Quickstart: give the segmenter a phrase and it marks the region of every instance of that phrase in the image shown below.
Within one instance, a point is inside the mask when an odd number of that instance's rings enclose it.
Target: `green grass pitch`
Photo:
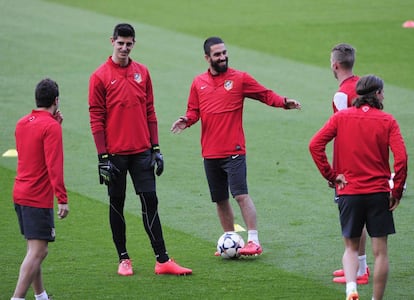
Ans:
[[[368,0],[334,1],[210,0],[143,0],[137,1],[83,0],[0,0],[0,104],[0,154],[14,147],[14,127],[18,118],[34,108],[34,84],[47,75],[60,84],[62,111],[64,115],[65,179],[69,192],[71,213],[65,221],[56,220],[57,242],[50,245],[49,255],[43,267],[46,290],[58,299],[343,299],[344,286],[331,283],[331,272],[340,266],[343,249],[336,207],[332,200],[332,193],[314,166],[307,149],[309,139],[331,114],[331,98],[337,87],[329,66],[330,47],[340,42],[349,42],[357,48],[356,74],[362,75],[373,73],[385,79],[385,110],[393,114],[399,121],[409,155],[413,154],[414,134],[412,128],[414,113],[413,59],[414,29],[403,29],[402,22],[413,18],[414,4],[411,0],[376,1],[375,6]],[[180,263],[193,269],[194,275],[185,277],[157,276],[153,273],[155,260],[141,222],[139,202],[129,184],[127,204],[128,247],[133,259],[136,275],[128,278],[116,275],[117,259],[109,231],[106,190],[99,185],[96,169],[97,158],[89,127],[87,99],[89,74],[113,52],[109,39],[115,23],[130,22],[136,27],[137,42],[131,56],[149,67],[153,79],[161,149],[166,160],[166,170],[157,182],[164,233],[170,255]],[[184,113],[190,84],[194,76],[206,70],[202,49],[203,40],[210,35],[219,35],[226,41],[231,66],[248,72],[269,88],[302,101],[302,111],[282,111],[246,99],[244,121],[247,143],[248,175],[250,193],[257,206],[260,238],[264,248],[263,255],[255,259],[228,261],[214,257],[215,244],[221,232],[214,205],[210,201],[200,154],[199,124],[177,136],[169,132],[170,124]],[[14,289],[25,248],[24,240],[19,233],[11,198],[16,159],[0,157],[0,232],[2,237],[0,299],[9,299]],[[409,300],[414,296],[412,260],[413,176],[409,173],[407,193],[395,214],[397,234],[389,238],[390,274],[385,299]],[[371,284],[359,287],[361,299],[371,299]],[[236,223],[245,225],[236,206]],[[373,269],[373,257],[368,247],[368,263]]]

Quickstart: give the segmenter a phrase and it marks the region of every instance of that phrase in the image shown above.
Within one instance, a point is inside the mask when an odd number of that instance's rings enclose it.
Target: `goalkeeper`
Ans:
[[[132,60],[129,55],[135,44],[135,30],[130,24],[119,24],[115,26],[111,41],[113,48],[113,54],[91,75],[89,85],[89,108],[91,129],[98,154],[99,183],[107,185],[110,204],[110,225],[115,246],[119,256],[118,275],[127,276],[133,275],[132,264],[126,246],[126,226],[123,212],[126,195],[126,176],[129,171],[136,192],[141,202],[143,223],[156,257],[155,274],[171,274],[180,275],[191,274],[192,270],[180,266],[168,257],[158,213],[158,199],[156,193],[156,188],[154,170],[158,176],[162,174],[164,166],[163,157],[159,149],[157,121],[154,105],[152,83],[148,69],[143,65]]]

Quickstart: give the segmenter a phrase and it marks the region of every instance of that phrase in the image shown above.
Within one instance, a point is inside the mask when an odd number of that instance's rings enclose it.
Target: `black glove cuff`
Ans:
[[[153,144],[152,147],[152,152],[158,152],[159,154],[160,150],[160,146],[157,144]]]
[[[107,153],[101,153],[103,154],[98,154],[98,158],[100,162],[108,161],[109,159],[109,154]]]

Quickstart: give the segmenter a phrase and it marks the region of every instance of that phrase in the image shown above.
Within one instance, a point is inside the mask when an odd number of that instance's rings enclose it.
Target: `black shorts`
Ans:
[[[347,195],[339,196],[338,204],[340,221],[342,230],[342,235],[347,238],[353,238],[360,237],[362,230],[365,224],[368,234],[372,237],[383,237],[395,233],[395,229],[392,211],[389,210],[389,193],[379,193],[359,195]]]
[[[24,206],[15,203],[15,209],[17,216],[21,232],[27,240],[31,239],[38,240],[45,240],[51,242],[55,240],[54,212],[53,208],[40,208]]]
[[[151,165],[152,157],[151,149],[138,154],[128,155],[110,155],[110,161],[122,172],[117,177],[108,187],[108,192],[109,196],[118,197],[125,197],[127,172],[130,174],[136,194],[144,192],[153,192],[156,188],[155,184],[154,166]]]
[[[204,166],[212,201],[217,202],[229,199],[229,188],[233,197],[244,194],[248,194],[247,181],[246,159],[245,155],[234,155],[226,158],[214,159],[204,159]]]

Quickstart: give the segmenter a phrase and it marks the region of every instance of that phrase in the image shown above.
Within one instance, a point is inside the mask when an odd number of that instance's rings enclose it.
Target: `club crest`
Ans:
[[[141,83],[142,81],[142,79],[141,74],[137,73],[134,74],[134,79],[136,82]]]
[[[233,81],[231,80],[226,80],[224,83],[224,88],[228,91],[232,89],[233,87]]]

